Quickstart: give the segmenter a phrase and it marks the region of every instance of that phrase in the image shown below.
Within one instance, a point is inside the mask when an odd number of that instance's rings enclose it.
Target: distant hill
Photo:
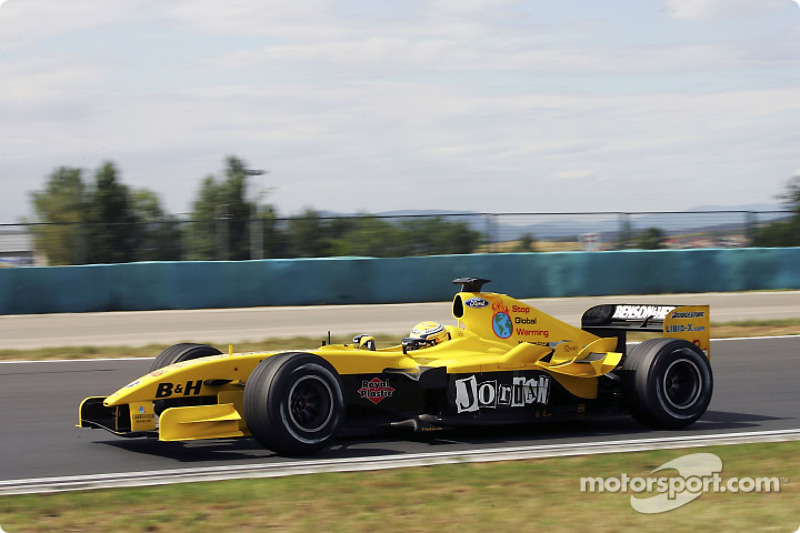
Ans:
[[[781,211],[786,209],[778,204],[756,203],[758,204],[754,204],[750,204],[734,206],[727,206],[713,205],[693,207],[687,210],[687,212],[706,211]]]
[[[782,217],[782,207],[772,204],[749,204],[734,206],[700,206],[677,212],[633,213],[626,217],[618,213],[586,214],[582,213],[566,214],[494,214],[490,217],[480,213],[464,211],[402,210],[376,213],[380,216],[438,216],[455,221],[466,222],[472,230],[484,232],[491,231],[495,241],[513,241],[528,233],[538,239],[554,240],[578,237],[583,234],[592,233],[610,236],[618,233],[625,218],[635,231],[653,227],[659,228],[668,234],[695,232],[742,232],[753,219],[748,213],[758,213],[756,222],[768,222]]]
[[[609,240],[621,230],[625,219],[634,231],[653,227],[661,229],[667,234],[701,233],[714,232],[730,233],[743,232],[750,222],[764,223],[784,217],[785,209],[775,204],[758,203],[732,206],[711,205],[694,207],[678,212],[647,212],[623,214],[615,212],[605,213],[483,213],[468,211],[440,210],[420,210],[410,209],[386,211],[369,214],[382,217],[438,216],[450,221],[466,223],[472,230],[492,234],[492,240],[499,242],[517,240],[526,234],[544,240],[576,239],[583,234],[598,233],[602,240]],[[325,211],[319,213],[325,217],[354,216],[359,215]],[[749,213],[757,213],[755,221]]]

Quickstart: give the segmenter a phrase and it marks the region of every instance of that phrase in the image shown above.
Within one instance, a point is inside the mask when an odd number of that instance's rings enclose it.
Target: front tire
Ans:
[[[198,344],[194,343],[181,343],[169,347],[162,351],[154,360],[148,372],[149,373],[179,362],[196,359],[207,356],[218,355],[222,353],[217,349],[209,345]],[[182,398],[159,400],[154,400],[154,412],[159,416],[166,408],[190,405],[201,405],[206,401],[202,398],[198,397],[196,398]]]
[[[704,414],[710,402],[713,390],[713,378],[710,365],[706,356],[696,345],[681,339],[661,338],[643,341],[629,353],[623,363],[623,399],[632,416],[640,422],[651,427],[675,429],[691,425]]]
[[[244,414],[249,430],[258,441],[267,448],[285,455],[306,455],[324,448],[335,438],[344,420],[345,409],[340,377],[332,365],[317,355],[305,353],[286,353],[276,355],[263,360],[250,375],[245,386],[244,397]]]
[[[162,351],[154,360],[148,372],[148,373],[178,362],[195,359],[202,357],[221,354],[222,352],[212,346],[193,343],[181,343],[169,347]]]

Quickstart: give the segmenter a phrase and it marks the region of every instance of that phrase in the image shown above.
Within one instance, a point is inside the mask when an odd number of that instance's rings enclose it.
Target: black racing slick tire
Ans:
[[[305,353],[286,353],[272,356],[262,361],[250,375],[245,386],[243,407],[245,420],[251,433],[265,447],[282,455],[299,456],[311,454],[327,446],[337,435],[344,421],[345,409],[340,377],[332,365],[317,355]]]
[[[639,344],[627,355],[623,363],[622,388],[624,402],[633,417],[640,422],[651,427],[675,429],[691,425],[704,414],[710,402],[713,390],[713,377],[708,359],[699,347],[683,339],[660,338],[647,340]]]
[[[222,352],[212,346],[193,343],[181,343],[169,347],[162,351],[154,360],[148,372],[148,373],[179,362],[197,359],[202,357],[221,354]],[[173,407],[189,405],[198,405],[206,401],[202,398],[198,397],[196,398],[166,399],[154,401],[154,412],[159,415],[168,408]]]
[[[212,355],[220,355],[222,352],[212,346],[193,343],[181,343],[169,347],[162,351],[154,360],[148,372],[149,373],[164,367],[175,363]]]

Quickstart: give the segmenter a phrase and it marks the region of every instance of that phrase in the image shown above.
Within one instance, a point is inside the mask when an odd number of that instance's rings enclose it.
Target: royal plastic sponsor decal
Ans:
[[[374,404],[378,404],[385,399],[393,396],[395,389],[389,385],[389,381],[375,377],[370,380],[362,380],[362,386],[358,391],[360,397],[368,400]]]
[[[455,381],[455,389],[456,395],[455,402],[458,413],[467,412],[476,412],[482,409],[495,409],[499,407],[519,408],[534,404],[548,405],[550,390],[550,377],[546,375],[530,378],[522,376],[514,377],[511,383],[504,383],[494,380],[479,382],[475,375]]]
[[[675,306],[636,305],[617,305],[612,318],[623,320],[638,320],[651,319],[663,321],[668,313],[674,310]]]
[[[477,309],[487,307],[489,304],[489,302],[483,298],[473,297],[465,301],[465,305],[468,307]]]

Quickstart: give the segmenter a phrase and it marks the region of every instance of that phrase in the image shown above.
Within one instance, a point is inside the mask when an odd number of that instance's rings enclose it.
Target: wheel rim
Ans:
[[[697,400],[701,391],[702,376],[699,368],[693,361],[683,358],[672,362],[666,370],[662,383],[663,397],[674,409],[685,409],[691,407]]]
[[[291,421],[296,428],[304,432],[313,433],[322,429],[330,420],[333,414],[333,393],[328,383],[319,376],[310,375],[302,377],[292,385],[289,394],[288,414]]]

